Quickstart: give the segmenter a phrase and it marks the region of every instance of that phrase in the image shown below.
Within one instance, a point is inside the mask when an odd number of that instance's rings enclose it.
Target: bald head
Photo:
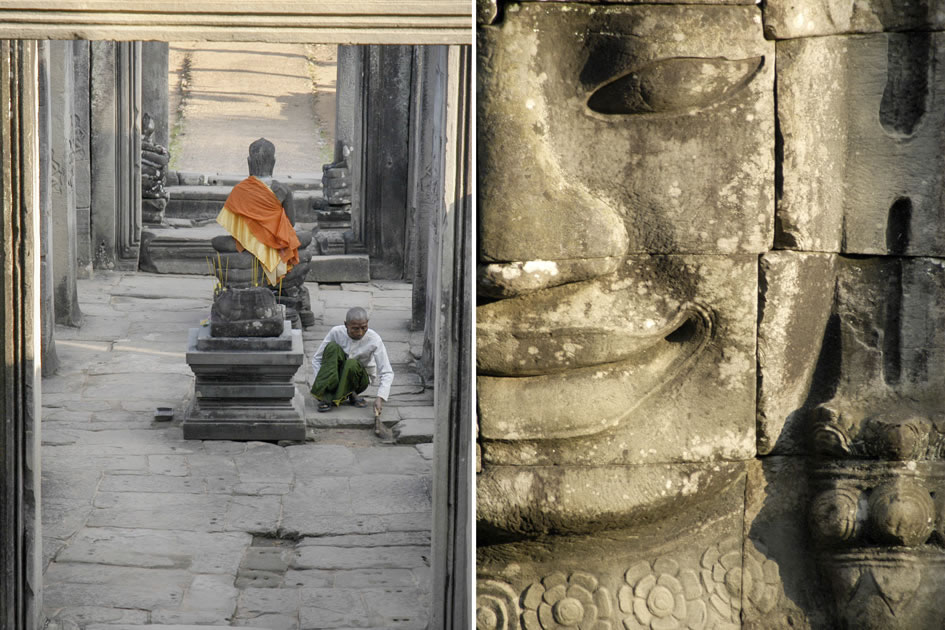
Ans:
[[[361,339],[366,333],[368,329],[368,319],[367,312],[362,307],[353,307],[347,311],[345,322],[345,326],[348,336],[355,340]]]
[[[257,177],[268,177],[272,175],[275,161],[275,149],[274,144],[263,137],[251,143],[249,150],[248,163],[250,175]]]
[[[353,307],[347,311],[345,319],[345,323],[352,321],[359,321],[368,322],[368,315],[365,309],[361,307]]]

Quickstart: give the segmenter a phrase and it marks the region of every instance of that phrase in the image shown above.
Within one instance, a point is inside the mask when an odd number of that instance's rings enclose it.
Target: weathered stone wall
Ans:
[[[672,3],[480,3],[477,140],[479,208],[477,348],[480,469],[477,480],[479,628],[892,629],[945,627],[945,461],[945,281],[943,32],[942,13],[923,3],[803,1]]]

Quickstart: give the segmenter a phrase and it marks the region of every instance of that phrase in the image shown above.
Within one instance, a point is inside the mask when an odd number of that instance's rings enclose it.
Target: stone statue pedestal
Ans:
[[[184,439],[215,439],[276,441],[281,440],[304,441],[306,436],[302,396],[297,394],[293,378],[304,359],[301,331],[292,329],[289,322],[285,320],[282,334],[277,337],[211,337],[209,326],[190,329],[186,360],[196,377],[193,400],[182,424]]]

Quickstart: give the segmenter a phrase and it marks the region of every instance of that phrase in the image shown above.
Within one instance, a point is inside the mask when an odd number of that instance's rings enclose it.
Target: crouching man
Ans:
[[[384,402],[388,398],[394,375],[384,344],[378,333],[368,327],[368,317],[364,308],[354,307],[347,312],[344,325],[335,326],[330,330],[312,358],[312,362],[315,378],[311,390],[312,395],[318,399],[318,411],[325,412],[347,400],[351,404],[357,407],[366,407],[365,398],[358,396],[371,384],[377,384],[378,390],[374,406],[375,415],[379,415]]]

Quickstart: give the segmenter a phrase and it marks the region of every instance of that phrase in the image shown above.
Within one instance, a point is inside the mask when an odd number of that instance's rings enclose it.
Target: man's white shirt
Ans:
[[[339,345],[350,359],[357,359],[364,367],[369,376],[371,384],[378,386],[378,397],[387,401],[394,375],[384,344],[381,338],[376,332],[369,328],[361,339],[355,340],[348,336],[345,325],[339,325],[332,328],[326,336],[312,358],[313,376],[317,375],[321,366],[323,351],[329,342],[334,342]]]

